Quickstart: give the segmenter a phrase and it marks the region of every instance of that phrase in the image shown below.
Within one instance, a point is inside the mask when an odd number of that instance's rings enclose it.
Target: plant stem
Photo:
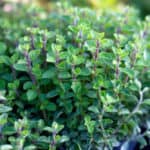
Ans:
[[[27,50],[26,52],[25,50],[24,55],[26,59],[28,71],[28,73],[34,85],[36,85],[36,78],[32,72],[32,65],[31,60],[29,56]]]
[[[53,137],[52,141],[49,146],[49,150],[56,150],[56,143],[55,139],[56,135],[56,132],[53,132],[52,135],[52,139]]]
[[[107,139],[107,137],[108,137],[103,124],[103,116],[105,111],[103,110],[105,109],[102,109],[102,113],[100,119],[100,125],[102,132],[103,137],[105,142],[105,144],[107,144],[110,150],[112,150],[112,146],[111,145]]]
[[[31,41],[31,47],[33,51],[35,49],[34,38],[34,37],[32,33],[30,37]]]
[[[45,35],[43,35],[43,42],[42,53],[44,61],[44,67],[47,67],[46,56],[47,52],[46,49],[47,39]]]
[[[121,57],[117,56],[117,60],[116,69],[116,78],[118,81],[120,73],[119,67],[120,63],[120,58]]]
[[[123,124],[129,121],[129,120],[139,109],[142,103],[143,99],[143,91],[140,91],[139,93],[140,97],[139,101],[136,106],[128,116],[119,124],[117,129],[114,131],[113,135],[119,132],[120,129]]]
[[[24,55],[26,59],[28,71],[28,73],[31,79],[33,84],[37,87],[36,90],[38,94],[38,96],[41,92],[40,91],[40,87],[38,87],[38,84],[36,83],[38,83],[35,76],[32,72],[32,63],[27,51],[23,53],[25,54]],[[47,116],[45,110],[42,111],[42,112],[44,120],[47,121]]]
[[[136,56],[138,51],[136,49],[134,50],[133,51],[130,57],[131,61],[130,68],[132,69],[133,68],[136,61]],[[125,82],[126,83],[127,83],[129,79],[128,75],[127,77],[126,75]]]
[[[103,137],[106,145],[106,142],[110,150],[112,149],[112,147],[108,140],[107,141],[107,137],[108,137],[103,124],[103,119],[105,111],[104,108],[103,103],[100,105],[102,105],[102,109],[101,116],[99,116],[100,121],[100,125],[102,132]],[[100,90],[99,88],[98,91],[97,90],[99,100],[99,102],[101,98],[100,97],[99,90]]]
[[[16,80],[16,71],[13,66],[14,65],[9,66],[11,67],[12,73],[14,80]],[[19,97],[19,94],[18,89],[14,89],[17,96]]]

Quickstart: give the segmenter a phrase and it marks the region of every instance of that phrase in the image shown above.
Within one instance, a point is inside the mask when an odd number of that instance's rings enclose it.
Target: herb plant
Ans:
[[[147,144],[143,137],[145,136],[149,137],[150,129],[149,115],[150,111],[150,94],[149,90],[150,84],[150,46],[149,42],[150,38],[150,18],[148,17],[143,21],[139,19],[138,12],[132,8],[126,8],[122,13],[106,11],[98,13],[89,9],[73,8],[66,9],[67,6],[59,6],[59,8],[52,12],[44,18],[37,15],[35,20],[30,20],[27,16],[18,20],[30,21],[24,22],[24,26],[20,26],[18,21],[11,29],[11,20],[9,27],[9,31],[6,35],[5,30],[8,24],[1,24],[5,35],[1,37],[0,48],[0,140],[0,150],[9,150],[13,149],[20,150],[35,150],[33,149],[50,150],[76,150],[113,149],[117,144],[123,140],[136,139],[141,142],[141,147]],[[140,126],[146,126],[146,131],[141,135]],[[17,44],[13,45],[14,41],[14,35],[17,35]],[[9,45],[7,34],[11,39]],[[5,16],[0,21],[4,21]]]

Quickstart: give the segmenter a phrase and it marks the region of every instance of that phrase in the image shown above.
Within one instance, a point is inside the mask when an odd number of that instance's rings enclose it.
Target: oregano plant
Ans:
[[[19,28],[19,23],[13,28],[9,27],[13,34],[16,32],[22,32],[17,35],[17,44],[13,45],[14,39],[8,39],[6,32],[0,43],[0,140],[0,149],[5,150],[13,149],[24,150],[32,150],[36,149],[47,150],[77,150],[75,149],[83,150],[106,149],[110,150],[117,146],[122,141],[133,139],[137,139],[141,144],[141,148],[148,144],[144,137],[150,138],[150,119],[149,121],[150,103],[150,46],[149,42],[150,38],[150,17],[146,17],[144,21],[139,18],[137,10],[131,8],[127,8],[121,12],[116,12],[106,11],[98,12],[85,8],[76,8],[64,6],[60,7],[43,18],[40,16],[36,15],[36,23],[32,20],[24,24],[23,28]],[[140,128],[142,126],[147,128],[142,134]],[[23,20],[27,20],[30,18],[24,17]],[[6,42],[11,41],[10,45]],[[17,25],[18,31],[16,29]]]

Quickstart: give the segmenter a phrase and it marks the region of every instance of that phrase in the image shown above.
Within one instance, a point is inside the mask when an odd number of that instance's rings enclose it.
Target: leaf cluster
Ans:
[[[147,129],[145,133],[148,136],[150,129],[149,117],[150,109],[150,94],[149,90],[150,86],[150,46],[149,42],[150,38],[150,18],[148,17],[143,21],[139,19],[138,12],[132,8],[126,8],[122,13],[106,11],[99,14],[89,9],[73,8],[66,9],[67,6],[60,6],[55,11],[48,14],[43,18],[40,14],[45,13],[31,10],[27,16],[21,13],[15,22],[4,15],[0,19],[0,27],[2,30],[0,46],[0,142],[1,146],[0,149],[5,150],[14,149],[23,150],[31,150],[38,149],[45,150],[66,149],[70,150],[105,149],[112,149],[120,141],[139,136],[143,147],[146,143],[141,135],[140,126],[144,124]]]

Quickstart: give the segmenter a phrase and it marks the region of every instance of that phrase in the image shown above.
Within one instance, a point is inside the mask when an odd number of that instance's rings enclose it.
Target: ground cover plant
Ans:
[[[58,9],[54,10],[48,15],[41,17],[38,11],[29,11],[30,15],[18,17],[18,21],[14,22],[5,15],[7,14],[2,14],[0,27],[2,32],[0,45],[0,146],[0,150],[31,150],[35,149],[44,150],[95,150],[106,149],[110,150],[117,146],[123,141],[129,141],[135,139],[140,142],[141,148],[148,144],[150,135],[150,124],[149,120],[150,106],[150,93],[149,89],[150,85],[150,46],[149,42],[150,38],[150,16],[143,21],[138,17],[138,11],[132,8],[127,8],[121,12],[103,11],[99,13],[89,9],[73,8],[67,5],[58,5]],[[145,128],[144,132],[141,131],[141,126]],[[128,148],[127,142],[124,148]]]

